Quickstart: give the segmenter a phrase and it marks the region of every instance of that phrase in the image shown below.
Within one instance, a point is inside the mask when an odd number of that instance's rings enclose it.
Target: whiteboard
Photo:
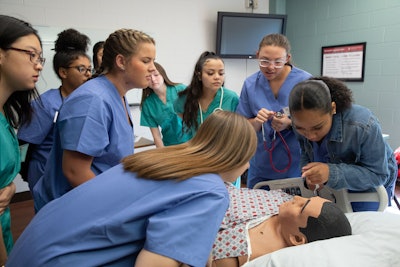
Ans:
[[[46,62],[42,71],[39,80],[36,85],[37,88],[40,94],[50,89],[57,88],[60,86],[61,82],[55,73],[53,69],[53,58],[55,53],[54,48],[55,42],[57,38],[59,33],[68,28],[48,26],[33,26],[37,30],[42,41],[43,56],[46,58]],[[114,32],[114,30],[101,29],[75,28],[78,31],[88,36],[91,42],[88,49],[87,53],[92,60],[92,51],[94,44],[99,41],[103,41],[107,39],[110,33]],[[129,105],[136,105],[140,104],[141,97],[142,93],[142,89],[130,89],[126,95]]]

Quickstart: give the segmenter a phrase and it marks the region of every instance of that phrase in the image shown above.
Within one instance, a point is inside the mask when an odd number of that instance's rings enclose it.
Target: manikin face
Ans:
[[[205,91],[209,91],[216,92],[220,89],[224,82],[225,77],[225,73],[224,64],[222,60],[218,59],[209,59],[204,63],[203,68],[201,74],[201,79],[203,86],[203,90]]]
[[[283,62],[281,61],[287,62],[291,56],[287,54],[287,53],[286,49],[282,47],[277,46],[273,46],[267,45],[269,46],[264,46],[257,52],[257,56],[258,60],[267,60],[271,62]],[[266,78],[266,79],[270,81],[280,76],[284,68],[282,66],[281,68],[277,67],[273,64],[270,64],[266,67],[261,67],[260,65],[260,70]]]
[[[286,241],[290,243],[290,235],[295,236],[304,235],[300,232],[299,227],[304,228],[307,226],[307,221],[309,216],[317,218],[320,214],[324,203],[330,200],[319,197],[306,198],[295,196],[292,200],[284,203],[279,207],[279,215],[278,217],[282,227],[282,233]]]
[[[18,38],[10,47],[15,49],[0,49],[0,79],[12,93],[15,91],[22,90],[33,89],[39,78],[39,74],[43,68],[42,64],[37,62],[40,60],[42,53],[42,48],[39,40],[34,33],[26,36]],[[20,50],[14,50],[16,49],[22,49]],[[33,63],[31,60],[32,56]],[[25,50],[27,51],[20,51]]]
[[[329,132],[331,128],[332,124],[332,119],[333,113],[326,113],[316,110],[309,110],[303,109],[303,110],[295,112],[291,114],[292,122],[293,126],[299,134],[303,136],[309,140],[313,142],[318,142],[322,140]]]
[[[149,81],[149,86],[151,89],[156,90],[161,89],[164,83],[164,79],[160,73],[156,70],[151,75]]]

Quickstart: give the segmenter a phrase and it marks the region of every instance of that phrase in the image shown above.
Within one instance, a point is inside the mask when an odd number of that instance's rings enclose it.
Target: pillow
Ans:
[[[282,249],[255,259],[243,266],[248,267],[292,267],[290,266],[303,267],[315,266],[322,267],[343,267],[347,266],[356,267],[385,267],[400,266],[400,214],[376,212],[358,212],[346,214],[352,226],[352,235],[348,236],[319,241],[299,246]]]

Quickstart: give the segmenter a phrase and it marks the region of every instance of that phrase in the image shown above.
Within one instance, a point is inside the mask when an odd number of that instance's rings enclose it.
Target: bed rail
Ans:
[[[321,189],[318,193],[318,195],[334,202],[345,212],[353,212],[351,202],[379,202],[379,206],[378,211],[384,211],[388,205],[388,196],[385,187],[381,185],[382,186],[377,187],[376,191],[370,192],[350,192],[345,189],[339,190],[335,190],[330,188],[326,186]],[[281,189],[287,193],[293,195],[299,195],[305,197],[310,197],[315,196],[313,191],[305,188],[303,178],[299,177],[295,178],[290,178],[273,180],[260,182],[255,185],[253,189],[261,189],[272,190]]]

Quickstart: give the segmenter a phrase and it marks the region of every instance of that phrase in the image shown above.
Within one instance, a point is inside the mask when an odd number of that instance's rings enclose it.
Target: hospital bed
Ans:
[[[387,192],[384,186],[377,187],[375,191],[371,192],[364,192],[360,193],[356,192],[350,192],[345,189],[339,190],[335,190],[325,186],[318,191],[318,195],[322,197],[330,200],[336,203],[345,213],[349,212],[353,212],[351,202],[379,202],[379,206],[378,211],[384,211],[388,205],[388,197]],[[291,195],[297,195],[305,197],[310,197],[315,196],[317,192],[312,191],[306,188],[305,187],[303,178],[299,177],[295,178],[280,179],[260,182],[255,185],[254,189],[264,188],[262,189],[273,190],[280,189]]]
[[[312,266],[325,267],[395,267],[400,266],[400,215],[386,212],[359,212],[355,213],[345,213],[352,226],[353,235],[314,242],[307,244],[293,247],[285,248],[257,258],[242,266],[245,267],[308,267]]]
[[[257,258],[242,266],[246,267],[292,267],[290,266],[303,267],[315,266],[322,267],[344,267],[348,266],[355,267],[395,267],[400,266],[400,213],[396,214],[387,212],[352,212],[351,207],[346,201],[380,201],[380,210],[383,210],[387,204],[387,194],[383,187],[379,187],[376,192],[368,193],[368,195],[360,195],[366,193],[350,193],[346,190],[342,191],[336,191],[329,188],[328,198],[336,198],[336,201],[341,208],[347,212],[346,214],[352,226],[352,235],[313,242],[304,245],[285,248]],[[314,193],[304,187],[301,177],[292,179],[256,184],[258,188],[267,186],[271,189],[275,189],[279,188],[290,193],[299,193],[305,197],[314,195]]]

